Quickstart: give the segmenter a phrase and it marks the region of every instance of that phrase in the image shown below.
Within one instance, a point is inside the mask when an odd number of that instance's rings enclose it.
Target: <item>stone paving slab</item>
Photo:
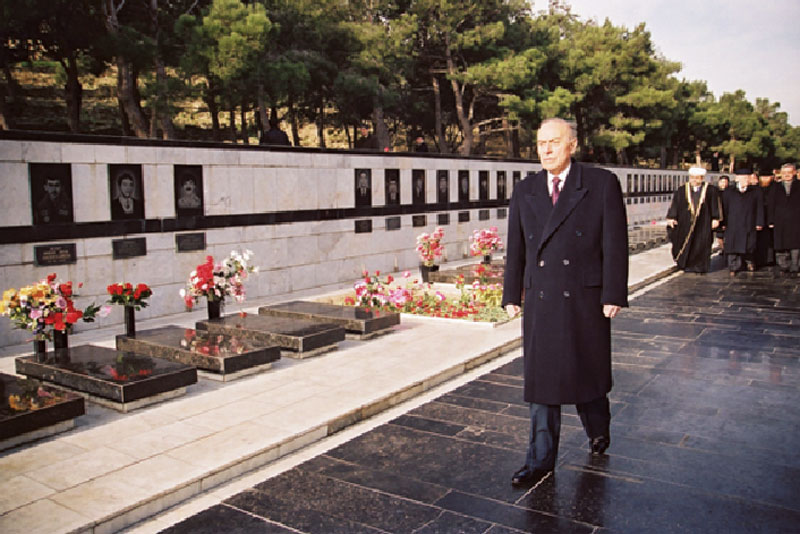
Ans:
[[[114,532],[285,456],[411,398],[519,346],[519,323],[514,321],[495,327],[458,321],[444,321],[405,316],[390,334],[368,341],[348,340],[340,343],[339,350],[310,360],[278,360],[270,371],[228,383],[203,380],[190,387],[184,397],[124,415],[90,404],[73,431],[0,454],[0,477],[6,497],[0,499],[0,532]],[[665,270],[671,260],[656,248],[632,259],[631,284]],[[73,335],[74,345],[86,341],[113,347],[116,329]],[[13,365],[13,357],[28,351],[29,347],[0,350],[0,370]],[[75,464],[74,478],[57,479],[51,466]],[[159,320],[190,327],[200,313]],[[157,322],[141,322],[143,328],[157,326]],[[290,299],[307,298],[311,295],[292,295]]]
[[[680,275],[637,297],[613,324],[612,444],[606,455],[593,456],[573,407],[565,407],[557,469],[530,487],[512,488],[509,477],[523,462],[529,423],[527,409],[522,400],[522,359],[518,357],[499,368],[275,476],[268,477],[161,531],[167,534],[198,534],[225,531],[318,533],[339,532],[473,532],[488,533],[539,532],[662,532],[705,533],[796,532],[800,521],[800,461],[795,451],[800,437],[800,354],[786,352],[786,346],[800,347],[800,329],[765,334],[766,325],[800,315],[800,286],[797,279],[777,279],[764,271],[733,281],[717,261],[718,270],[704,276]],[[702,321],[712,307],[733,295],[741,306],[758,308],[761,320],[739,321],[720,331]],[[679,320],[668,316],[671,303],[684,309],[686,302],[697,303],[696,312],[682,311]],[[737,311],[726,308],[721,317],[735,319]],[[771,304],[763,304],[762,293],[775,295]]]

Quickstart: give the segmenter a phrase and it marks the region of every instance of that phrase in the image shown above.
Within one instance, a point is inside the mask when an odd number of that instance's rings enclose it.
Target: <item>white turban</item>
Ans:
[[[688,172],[690,176],[702,176],[706,175],[707,172],[705,168],[700,167],[696,166],[694,166],[690,168]]]

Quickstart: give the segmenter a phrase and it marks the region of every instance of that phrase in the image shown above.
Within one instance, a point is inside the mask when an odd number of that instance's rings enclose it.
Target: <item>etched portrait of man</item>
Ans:
[[[400,205],[400,186],[399,169],[385,169],[385,205]]]
[[[458,173],[458,181],[459,185],[458,190],[458,198],[460,202],[464,202],[469,201],[469,170],[460,170]]]
[[[442,204],[447,204],[449,201],[449,176],[447,170],[437,170],[437,203]]]
[[[355,207],[367,207],[372,205],[371,174],[371,169],[355,169]]]
[[[73,222],[73,205],[71,181],[71,169],[69,164],[41,164],[31,163],[29,167],[31,199],[34,225],[43,225]]]
[[[203,216],[203,179],[202,166],[198,165],[174,165],[174,192],[176,216],[179,217]]]
[[[489,184],[489,171],[479,171],[479,200],[488,200]]]
[[[412,203],[415,205],[420,205],[425,204],[425,170],[421,169],[414,169],[412,172]]]
[[[111,164],[109,168],[109,187],[111,202],[111,220],[144,219],[144,200],[141,165],[117,165]]]
[[[497,199],[502,202],[507,200],[506,185],[506,171],[497,171],[497,185],[496,187]]]

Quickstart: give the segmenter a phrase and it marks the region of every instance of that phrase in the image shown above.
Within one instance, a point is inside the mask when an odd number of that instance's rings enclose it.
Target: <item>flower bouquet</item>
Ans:
[[[424,266],[430,267],[434,265],[435,259],[442,256],[443,248],[441,241],[444,235],[444,231],[441,227],[437,227],[432,234],[424,233],[420,234],[417,238],[417,243],[416,250]]]
[[[483,256],[485,263],[489,263],[491,259],[491,254],[495,251],[501,249],[503,245],[498,233],[497,227],[491,227],[488,229],[475,230],[471,238],[470,251],[471,255],[476,256]]]
[[[17,328],[31,331],[36,341],[52,340],[54,331],[63,334],[69,334],[77,321],[93,322],[96,316],[105,316],[109,310],[92,304],[83,310],[75,308],[73,299],[78,296],[74,293],[72,281],[59,282],[54,273],[34,284],[17,289],[12,288],[4,291],[2,301],[0,301],[0,315],[8,316]],[[78,288],[83,286],[79,283]]]
[[[239,303],[244,302],[246,296],[244,282],[250,273],[258,273],[258,267],[249,264],[252,253],[249,249],[241,253],[234,251],[219,264],[215,264],[212,256],[207,256],[206,261],[191,272],[185,288],[180,291],[186,305],[190,309],[204,296],[209,304],[209,314],[218,316],[218,311],[211,311],[216,307],[223,304],[226,296],[231,296]]]
[[[119,304],[124,306],[124,318],[127,337],[135,337],[135,310],[140,310],[148,305],[147,300],[153,293],[151,288],[144,283],[140,283],[135,286],[127,281],[122,283],[117,283],[107,286],[107,292],[110,296],[109,303],[114,304]]]

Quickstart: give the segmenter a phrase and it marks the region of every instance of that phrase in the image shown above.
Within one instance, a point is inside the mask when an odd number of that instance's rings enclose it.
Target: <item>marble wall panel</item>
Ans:
[[[62,162],[61,143],[47,142],[42,142],[22,141],[22,159],[27,162],[38,163],[50,162],[57,163]]]
[[[31,206],[31,198],[27,164],[22,162],[0,162],[0,184],[2,184],[2,195],[0,195],[0,226],[7,226],[30,225],[34,221]]]
[[[278,210],[277,197],[275,193],[276,189],[277,171],[276,169],[265,167],[255,167],[253,170],[253,211],[256,213],[263,213],[274,212]]]
[[[9,162],[20,162],[24,161],[23,156],[23,146],[21,142],[8,140],[0,140],[0,161]]]
[[[151,146],[126,146],[127,156],[127,161],[153,165],[163,160],[159,156],[162,149]]]
[[[73,210],[75,222],[110,221],[110,202],[107,169],[106,164],[71,164],[72,174]]]
[[[162,218],[175,217],[174,186],[174,169],[172,165],[163,164],[159,165],[146,165],[142,168],[145,195],[146,193],[145,212],[145,218]]]
[[[255,210],[254,170],[249,167],[241,166],[239,167],[230,167],[228,173],[229,177],[230,197],[231,200],[230,207],[232,213],[253,213]]]
[[[318,266],[314,264],[306,264],[308,265],[295,266],[289,270],[289,291],[297,291],[309,289],[318,286],[317,275]]]
[[[221,215],[232,213],[231,209],[232,203],[230,187],[230,167],[221,165],[211,165],[204,168],[204,178],[203,182],[204,194],[204,206],[206,215]]]
[[[87,164],[96,162],[96,147],[93,145],[69,143],[64,143],[61,148],[62,160],[65,163],[80,163]]]

